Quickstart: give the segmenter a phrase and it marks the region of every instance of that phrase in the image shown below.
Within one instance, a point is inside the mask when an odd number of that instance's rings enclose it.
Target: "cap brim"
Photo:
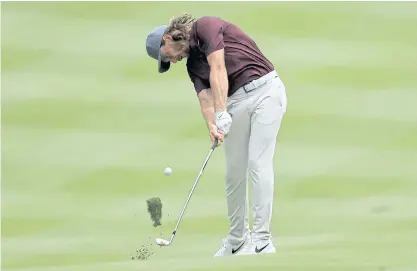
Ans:
[[[169,70],[170,66],[170,62],[165,62],[161,61],[161,56],[159,52],[158,57],[158,69],[159,73],[163,73]]]

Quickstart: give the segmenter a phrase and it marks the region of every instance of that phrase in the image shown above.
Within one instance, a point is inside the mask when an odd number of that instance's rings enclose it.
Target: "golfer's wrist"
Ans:
[[[220,108],[215,108],[214,110],[215,114],[218,112],[227,112],[227,108],[225,107],[218,107]]]
[[[215,110],[215,116],[216,116],[222,113],[227,112],[227,110]]]

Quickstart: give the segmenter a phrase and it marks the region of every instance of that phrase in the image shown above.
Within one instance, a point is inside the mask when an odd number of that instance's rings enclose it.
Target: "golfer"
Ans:
[[[187,71],[195,89],[204,118],[206,122],[211,140],[219,139],[220,144],[224,143],[226,159],[226,172],[225,183],[230,230],[221,247],[213,256],[218,256],[267,253],[275,253],[270,228],[274,195],[274,173],[273,162],[277,136],[283,116],[286,111],[286,96],[285,87],[278,76],[273,65],[263,54],[252,39],[236,25],[216,17],[206,16],[197,19],[187,13],[171,19],[169,24],[157,27],[147,36],[146,47],[148,55],[158,61],[158,69],[160,73],[168,72],[171,64],[187,57]],[[250,176],[253,194],[252,196],[253,226],[251,231],[249,225],[248,176]]]

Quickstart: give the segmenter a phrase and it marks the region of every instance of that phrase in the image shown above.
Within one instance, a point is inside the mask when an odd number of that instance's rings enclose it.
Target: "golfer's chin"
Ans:
[[[187,58],[188,58],[189,55],[188,54],[179,58],[181,59],[178,61],[181,61]]]
[[[187,49],[187,52],[186,50],[182,56],[183,60],[185,58],[188,58],[190,54],[190,53]]]

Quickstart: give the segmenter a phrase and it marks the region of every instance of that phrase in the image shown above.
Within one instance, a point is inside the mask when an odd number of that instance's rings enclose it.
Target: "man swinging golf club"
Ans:
[[[158,69],[161,74],[168,71],[171,63],[187,58],[187,70],[198,97],[202,114],[206,122],[211,140],[218,139],[219,144],[224,143],[226,158],[226,193],[230,230],[221,247],[214,256],[268,253],[276,253],[270,230],[274,192],[274,176],[273,161],[276,144],[276,140],[283,116],[286,111],[286,97],[285,88],[272,64],[261,52],[254,41],[237,26],[220,18],[207,16],[196,19],[190,15],[185,14],[170,20],[169,24],[157,27],[147,36],[146,47],[148,55],[158,61]],[[249,208],[247,188],[248,173],[252,180],[253,222],[252,232],[249,228]]]

